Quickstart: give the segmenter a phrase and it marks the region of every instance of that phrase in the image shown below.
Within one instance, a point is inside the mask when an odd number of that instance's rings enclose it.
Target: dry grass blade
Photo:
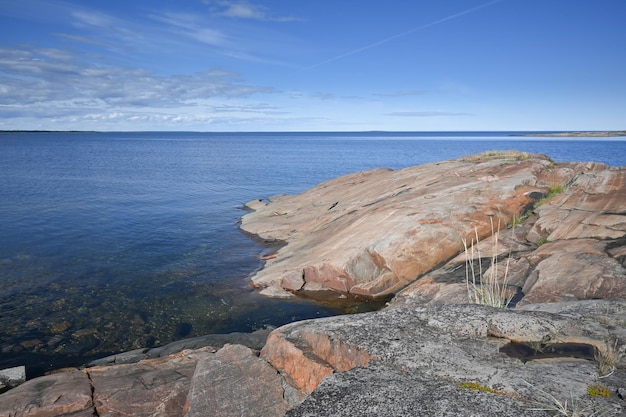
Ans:
[[[611,407],[603,408],[596,408],[592,406],[588,407],[584,407],[572,397],[568,400],[562,401],[551,394],[534,386],[526,381],[522,381],[528,386],[540,397],[540,399],[536,399],[532,402],[536,405],[528,410],[535,411],[542,411],[555,412],[554,416],[579,417],[603,417],[613,415],[615,414],[615,410]]]
[[[607,377],[611,375],[615,370],[615,366],[619,361],[621,357],[621,353],[618,345],[618,341],[616,339],[614,343],[606,342],[604,348],[600,348],[596,350],[595,358],[598,366],[600,377]]]
[[[490,267],[487,271],[483,271],[482,258],[478,244],[479,238],[477,229],[475,229],[475,241],[473,237],[468,247],[467,239],[463,239],[463,244],[466,257],[466,283],[469,302],[477,304],[487,305],[495,307],[507,307],[511,300],[508,292],[507,283],[510,258],[510,252],[507,259],[503,276],[503,279],[500,279],[499,269],[500,265],[498,260],[499,246],[500,220],[497,229],[494,228],[493,220],[491,217],[491,239],[492,243],[491,254],[491,262]],[[478,272],[476,269],[475,264],[476,256],[478,261]]]

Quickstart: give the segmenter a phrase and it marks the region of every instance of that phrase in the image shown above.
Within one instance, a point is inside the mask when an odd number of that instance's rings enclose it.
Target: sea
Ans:
[[[379,309],[383,303],[354,299],[330,301],[268,299],[250,286],[249,277],[264,265],[259,257],[276,249],[241,231],[238,225],[246,202],[275,195],[299,193],[323,181],[348,173],[384,167],[396,169],[488,151],[513,149],[547,155],[555,161],[594,161],[616,166],[626,166],[626,138],[551,138],[515,135],[528,132],[354,132],[330,133],[58,132],[0,132],[0,369],[25,364],[28,378],[65,366],[79,366],[92,359],[132,349],[160,346],[181,339],[214,333],[246,332],[278,326],[298,320]]]

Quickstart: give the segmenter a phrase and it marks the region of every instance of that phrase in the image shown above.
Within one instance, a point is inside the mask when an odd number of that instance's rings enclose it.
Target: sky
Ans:
[[[626,0],[122,0],[0,0],[0,130],[199,131],[504,131],[626,130]]]

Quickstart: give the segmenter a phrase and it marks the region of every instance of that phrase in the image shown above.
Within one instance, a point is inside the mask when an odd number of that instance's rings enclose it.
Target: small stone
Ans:
[[[296,297],[291,293],[281,288],[279,288],[275,286],[270,286],[260,291],[260,294],[272,298],[291,298]]]
[[[25,382],[26,378],[25,370],[25,366],[20,366],[16,367],[0,370],[0,393],[6,389],[13,388]]]
[[[63,321],[51,324],[50,329],[52,333],[57,334],[62,333],[69,329],[72,325],[69,321],[63,320]]]
[[[281,282],[281,286],[285,289],[289,291],[297,291],[301,289],[305,283],[303,276],[303,272],[300,270],[294,270],[286,273],[283,277]]]
[[[89,328],[85,329],[81,329],[76,331],[77,332],[72,333],[72,336],[76,338],[84,338],[90,336],[95,335],[99,332],[95,329]]]
[[[44,346],[44,344],[41,340],[37,339],[32,339],[30,340],[24,341],[20,343],[21,346],[26,349],[30,349],[42,347]]]

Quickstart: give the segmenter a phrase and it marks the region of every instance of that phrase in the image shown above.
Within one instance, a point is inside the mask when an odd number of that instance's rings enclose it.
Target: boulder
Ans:
[[[526,281],[522,289],[524,296],[520,304],[553,302],[571,300],[593,299],[626,298],[626,269],[614,258],[607,254],[607,242],[590,239],[572,239],[558,241],[545,244],[533,252],[532,256],[538,257],[539,261]]]
[[[480,238],[490,235],[492,222],[505,224],[524,211],[547,192],[554,164],[547,156],[504,152],[423,165],[397,170],[380,169],[351,174],[322,183],[301,194],[273,199],[263,205],[257,203],[248,205],[256,210],[242,217],[241,228],[268,241],[282,241],[286,243],[251,280],[259,288],[274,287],[295,292],[329,290],[371,297],[378,297],[394,293],[434,267],[459,253],[463,239],[469,239],[476,231]]]
[[[211,356],[210,347],[196,350],[189,350],[161,358],[143,360],[137,363],[108,366],[99,366],[86,369],[85,373],[89,376],[93,387],[93,402],[99,416],[181,416],[186,402],[187,396],[198,361]]]
[[[542,417],[547,414],[530,411],[531,405],[518,400],[511,396],[460,388],[460,383],[443,379],[433,379],[416,372],[377,365],[373,365],[367,368],[356,368],[351,371],[329,376],[321,384],[302,404],[286,413],[290,417],[347,417],[358,416],[363,417],[412,416],[447,417],[469,416],[478,417],[505,416],[509,417],[530,416]]]
[[[25,382],[26,378],[25,366],[17,366],[19,367],[14,367],[0,370],[0,393],[17,386]]]
[[[76,369],[67,369],[55,372],[51,374],[30,380],[0,396],[0,417],[49,417],[65,415],[94,415],[95,410],[93,406],[90,381],[87,375]]]
[[[188,394],[183,416],[188,417],[203,417],[209,415],[216,417],[247,416],[282,416],[289,406],[284,396],[283,380],[276,371],[265,361],[261,359],[250,349],[241,345],[226,345],[215,354],[202,359],[198,362]]]

